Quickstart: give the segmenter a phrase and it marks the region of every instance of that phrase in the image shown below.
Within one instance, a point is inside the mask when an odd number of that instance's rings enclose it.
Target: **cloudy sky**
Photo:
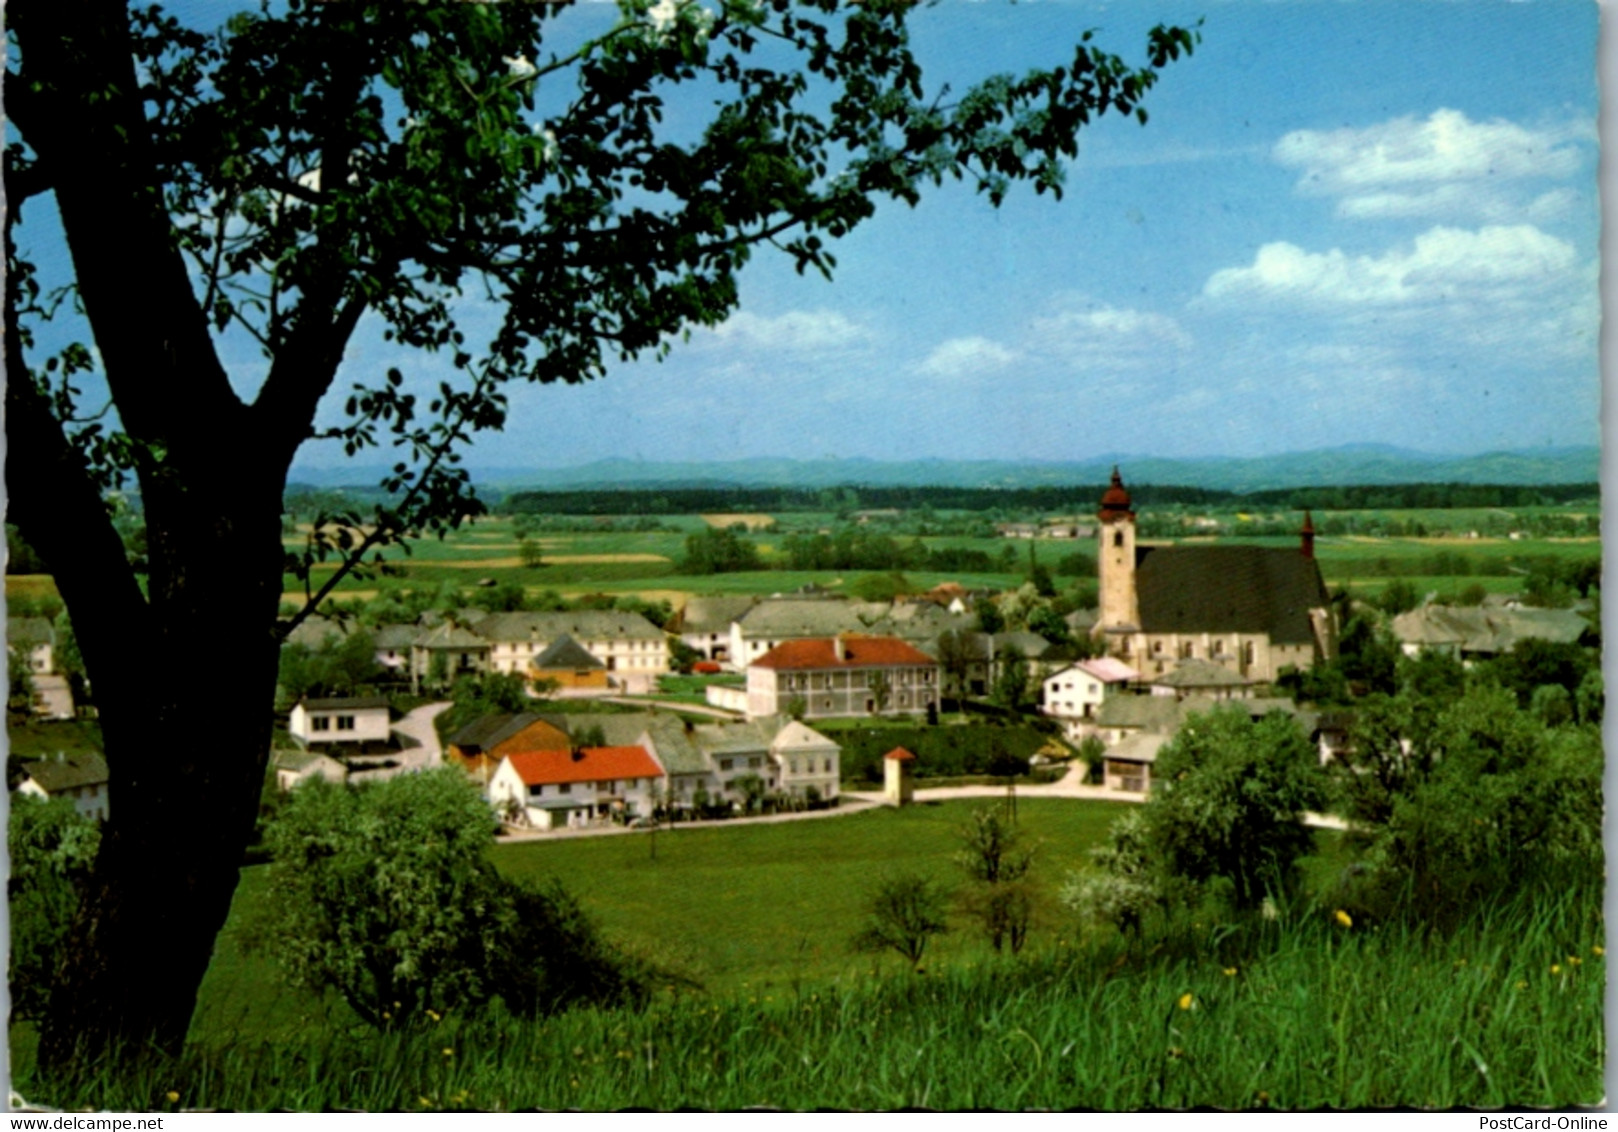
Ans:
[[[659,460],[802,457],[1083,459],[1106,454],[1247,455],[1376,442],[1447,454],[1599,442],[1596,5],[1586,0],[1340,0],[1093,3],[1086,0],[945,0],[915,13],[912,36],[931,88],[1065,60],[1080,33],[1094,28],[1099,45],[1138,62],[1149,25],[1205,18],[1196,55],[1170,66],[1148,98],[1149,124],[1107,119],[1085,133],[1061,203],[1020,192],[997,211],[965,187],[937,191],[914,210],[892,205],[839,244],[836,280],[799,277],[785,259],[759,254],[742,274],[742,308],[720,328],[696,333],[665,361],[621,365],[588,386],[515,389],[507,431],[480,439],[473,465],[567,466],[611,456]],[[363,335],[349,351],[338,391],[394,360]],[[430,358],[402,362],[412,382],[437,382]],[[305,451],[306,465],[337,463],[340,454]],[[609,16],[605,3],[572,18]]]
[[[1033,66],[1089,27],[1107,49],[1133,54],[1151,23],[1206,18],[1196,56],[1171,66],[1149,98],[1150,123],[1107,121],[1084,138],[1061,203],[1023,193],[996,212],[969,190],[940,192],[914,210],[890,209],[841,244],[836,281],[799,278],[786,264],[755,260],[744,279],[742,309],[721,329],[699,334],[663,362],[620,367],[592,386],[519,392],[508,434],[480,447],[478,462],[572,464],[607,455],[684,460],[766,455],[1073,459],[1102,454],[1253,455],[1369,441],[1453,453],[1599,441],[1596,5],[1572,0],[1526,2],[1095,4],[1056,0],[1011,4],[946,2],[917,14],[915,45],[935,82]]]

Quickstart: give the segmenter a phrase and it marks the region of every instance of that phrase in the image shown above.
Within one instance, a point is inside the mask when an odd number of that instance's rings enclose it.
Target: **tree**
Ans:
[[[1160,752],[1153,769],[1152,793],[1146,804],[1152,843],[1170,873],[1197,883],[1220,876],[1230,881],[1237,909],[1254,909],[1268,893],[1288,886],[1297,859],[1310,849],[1313,835],[1303,823],[1303,812],[1322,808],[1327,796],[1315,749],[1292,718],[1275,712],[1254,723],[1243,709],[1231,708],[1191,717]]]
[[[293,985],[337,992],[363,1021],[382,1030],[426,1024],[431,1015],[474,1011],[495,997],[522,1016],[559,1010],[576,1001],[625,1001],[644,997],[647,987],[632,965],[601,941],[565,890],[527,888],[499,874],[485,856],[493,837],[493,815],[460,771],[443,769],[350,790],[318,782],[299,787],[269,829],[267,841],[272,851],[270,922],[258,935]]]
[[[1056,193],[1079,129],[1107,111],[1146,119],[1141,101],[1167,63],[1192,49],[1197,32],[1159,27],[1147,37],[1148,64],[1135,68],[1083,41],[1058,69],[985,83],[951,102],[926,88],[903,27],[908,5],[858,5],[820,17],[781,5],[626,2],[616,22],[566,43],[551,4],[285,4],[233,15],[217,33],[198,32],[154,8],[22,2],[9,9],[7,162],[6,401],[11,519],[49,567],[78,629],[118,797],[65,958],[68,992],[49,1013],[40,1050],[46,1064],[129,1040],[177,1048],[231,899],[269,749],[278,642],[343,580],[411,532],[441,532],[478,510],[457,450],[476,432],[504,424],[510,381],[576,382],[600,375],[609,359],[662,354],[686,328],[720,323],[738,306],[737,273],[757,248],[780,247],[800,270],[833,271],[828,243],[864,221],[883,198],[914,203],[927,185],[968,176],[995,205],[1021,180]],[[316,516],[306,546],[289,557],[280,541],[288,466],[309,439],[339,444],[349,456],[385,444],[396,451],[380,503]],[[373,324],[399,349],[437,353],[452,376],[425,393],[401,371],[343,373],[344,352]],[[147,552],[133,561],[105,502],[108,490],[133,478],[143,510]],[[35,223],[64,232],[72,278],[57,280],[31,262]],[[148,741],[173,719],[232,742],[159,750]],[[315,423],[339,376],[351,390],[336,424]],[[287,571],[306,592],[301,613],[278,621]],[[243,342],[261,349],[257,372],[226,371]],[[129,641],[140,641],[148,663],[127,665]]]
[[[522,537],[519,543],[519,555],[522,566],[527,569],[535,569],[544,565],[542,548],[532,538]]]
[[[943,890],[932,880],[919,874],[904,873],[881,880],[869,901],[866,926],[852,940],[855,950],[867,952],[896,951],[909,962],[913,970],[918,969],[929,939],[948,930],[946,916],[947,902]]]
[[[963,630],[946,630],[936,639],[936,653],[940,665],[942,692],[954,698],[958,709],[964,717],[966,682],[971,663],[971,640]]]
[[[994,950],[999,953],[1008,941],[1014,954],[1019,953],[1026,939],[1031,917],[1032,903],[1024,879],[1032,865],[1033,851],[1022,846],[1020,833],[1002,807],[992,806],[976,809],[957,835],[963,846],[954,858],[975,884],[966,901],[968,908],[980,922]]]
[[[32,717],[35,693],[32,669],[27,651],[21,647],[7,647],[8,675],[8,694],[6,705],[8,718],[15,720],[26,720]]]
[[[994,681],[992,696],[995,703],[1010,713],[1020,714],[1030,703],[1030,675],[1027,657],[1017,645],[1007,645],[1001,650],[997,659],[999,670]]]

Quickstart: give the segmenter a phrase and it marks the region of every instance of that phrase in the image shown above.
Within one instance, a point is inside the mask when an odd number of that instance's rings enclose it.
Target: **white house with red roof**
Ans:
[[[747,666],[747,713],[750,719],[785,713],[807,719],[885,714],[915,714],[937,705],[941,680],[938,660],[899,638],[840,633],[836,636],[786,641],[771,649]]]
[[[507,819],[540,830],[583,826],[616,817],[626,819],[651,815],[665,776],[664,768],[644,746],[635,745],[515,752],[503,758],[488,782],[488,798]]]

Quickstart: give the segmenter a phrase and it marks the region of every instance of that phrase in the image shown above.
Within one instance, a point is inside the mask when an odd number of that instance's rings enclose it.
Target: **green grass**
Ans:
[[[1549,894],[1477,912],[1448,938],[1389,927],[1341,926],[1322,908],[1240,932],[1208,923],[1153,948],[1105,938],[1040,956],[932,964],[928,973],[813,987],[751,987],[745,994],[668,997],[643,1012],[580,1010],[536,1024],[492,1019],[378,1036],[324,1031],[285,1041],[194,1045],[177,1061],[155,1058],[115,1073],[91,1065],[76,1082],[48,1083],[20,1074],[19,1091],[42,1103],[160,1111],[183,1107],[408,1110],[555,1108],[866,1109],[1190,1108],[1565,1107],[1602,1100],[1604,960],[1595,893]]]
[[[847,943],[861,925],[862,905],[876,879],[885,873],[918,868],[954,885],[959,871],[951,863],[958,827],[966,820],[973,803],[955,802],[767,825],[659,831],[653,861],[650,835],[500,845],[494,851],[497,865],[516,876],[563,879],[612,937],[698,981],[715,994],[732,994],[799,985],[857,981],[872,967],[870,959],[853,956]],[[1054,892],[1069,869],[1080,867],[1121,809],[1112,803],[1042,799],[1018,801],[1021,828],[1042,846],[1036,878],[1046,922],[1040,945],[1054,946],[1059,936]],[[940,961],[959,961],[982,950],[962,917],[957,931],[937,945]]]

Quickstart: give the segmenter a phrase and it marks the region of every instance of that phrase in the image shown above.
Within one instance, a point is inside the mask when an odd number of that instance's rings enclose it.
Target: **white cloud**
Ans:
[[[1174,318],[1154,312],[1085,303],[1076,296],[1069,296],[1050,314],[1037,319],[1030,325],[1029,347],[1071,366],[1087,368],[1126,369],[1162,364],[1191,347],[1191,338]]]
[[[1020,354],[980,335],[947,340],[939,345],[921,362],[915,366],[915,372],[924,376],[956,380],[970,378],[1000,371],[1020,360]]]
[[[1435,216],[1462,216],[1493,221],[1520,215],[1526,201],[1521,181],[1570,178],[1581,169],[1586,157],[1575,142],[1586,139],[1586,129],[1567,126],[1532,129],[1501,119],[1475,123],[1459,110],[1439,109],[1423,120],[1410,115],[1367,127],[1326,131],[1298,130],[1283,136],[1271,154],[1279,164],[1300,169],[1299,192],[1339,197],[1338,215],[1354,219]]]
[[[809,311],[791,311],[773,318],[740,311],[711,331],[712,336],[722,342],[750,349],[807,353],[847,349],[865,344],[870,338],[869,331],[840,313],[828,308]]]
[[[1418,304],[1461,299],[1505,299],[1567,283],[1578,259],[1571,245],[1530,225],[1487,226],[1476,231],[1436,226],[1417,238],[1408,249],[1394,249],[1379,256],[1351,256],[1338,249],[1314,254],[1285,241],[1263,245],[1249,267],[1223,269],[1211,275],[1204,287],[1204,296],[1214,299],[1253,298],[1291,302],[1353,306]]]

